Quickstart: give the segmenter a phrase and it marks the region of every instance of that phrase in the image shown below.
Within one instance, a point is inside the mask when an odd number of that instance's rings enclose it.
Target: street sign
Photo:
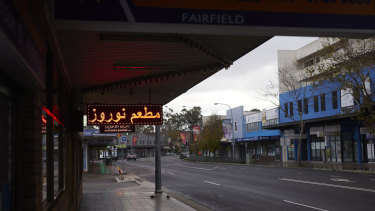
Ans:
[[[122,138],[123,143],[124,142],[126,142],[126,137],[124,135]]]
[[[117,148],[127,148],[127,145],[125,144],[121,144],[117,145]]]

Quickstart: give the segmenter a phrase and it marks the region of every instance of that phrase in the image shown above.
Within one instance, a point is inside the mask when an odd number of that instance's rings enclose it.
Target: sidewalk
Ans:
[[[80,207],[80,211],[91,211],[108,210],[112,211],[133,210],[148,210],[173,211],[177,210],[186,211],[196,210],[186,205],[185,204],[164,192],[160,194],[154,194],[154,184],[141,180],[135,175],[125,175],[124,182],[118,183],[115,177],[119,178],[116,166],[106,166],[101,160],[94,163],[90,163],[89,172],[83,175],[83,192]]]

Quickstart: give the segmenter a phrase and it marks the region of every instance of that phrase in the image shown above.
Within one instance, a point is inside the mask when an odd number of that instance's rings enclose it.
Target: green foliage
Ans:
[[[186,133],[186,138],[191,141],[189,147],[195,143],[192,143],[193,138],[192,136],[193,126],[198,125],[202,125],[202,119],[201,108],[194,106],[193,108],[188,110],[184,108],[180,113],[175,113],[170,107],[163,111],[164,122],[161,128],[161,133],[167,137],[171,137],[171,142],[172,148],[174,148],[176,152],[180,152],[182,148],[182,144],[179,140],[181,131]]]
[[[222,137],[223,137],[222,122],[221,118],[218,115],[214,114],[209,117],[209,118],[207,122],[204,126],[198,145],[200,150],[207,153],[207,152],[211,152],[215,153],[220,147],[220,142]]]

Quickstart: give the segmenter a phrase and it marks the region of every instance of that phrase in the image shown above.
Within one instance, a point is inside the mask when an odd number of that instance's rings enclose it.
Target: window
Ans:
[[[319,97],[318,96],[314,96],[314,112],[319,112]]]
[[[259,131],[259,122],[252,122],[254,123],[250,123],[246,124],[246,132],[250,132]]]
[[[317,137],[317,135],[311,135],[311,152],[312,160],[315,161],[322,161],[323,159],[324,152],[325,146],[325,142],[323,137]]]
[[[304,107],[304,113],[307,114],[308,114],[308,98],[305,98],[303,99],[304,103],[303,101]]]
[[[286,102],[284,105],[284,111],[285,117],[288,117],[288,105]]]
[[[332,91],[332,107],[333,109],[337,109],[338,107],[338,103],[337,99],[338,99],[337,91]]]
[[[290,114],[291,118],[294,114],[293,111],[293,102],[290,102],[289,104]]]
[[[302,100],[298,100],[298,112],[301,113],[302,113]]]
[[[235,124],[235,131],[238,131],[238,126],[236,121]]]
[[[308,67],[314,64],[314,59],[312,59],[304,63],[304,66],[307,67]]]
[[[321,111],[325,111],[326,109],[325,98],[325,94],[321,94],[320,96],[321,106]]]
[[[266,120],[266,123],[262,125],[266,126],[270,125],[274,125],[278,124],[278,119],[269,119],[271,120]]]

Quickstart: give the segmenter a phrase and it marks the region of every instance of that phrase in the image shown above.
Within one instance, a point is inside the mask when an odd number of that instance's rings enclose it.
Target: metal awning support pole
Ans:
[[[161,156],[160,137],[160,125],[155,125],[155,193],[162,193],[161,186]]]

